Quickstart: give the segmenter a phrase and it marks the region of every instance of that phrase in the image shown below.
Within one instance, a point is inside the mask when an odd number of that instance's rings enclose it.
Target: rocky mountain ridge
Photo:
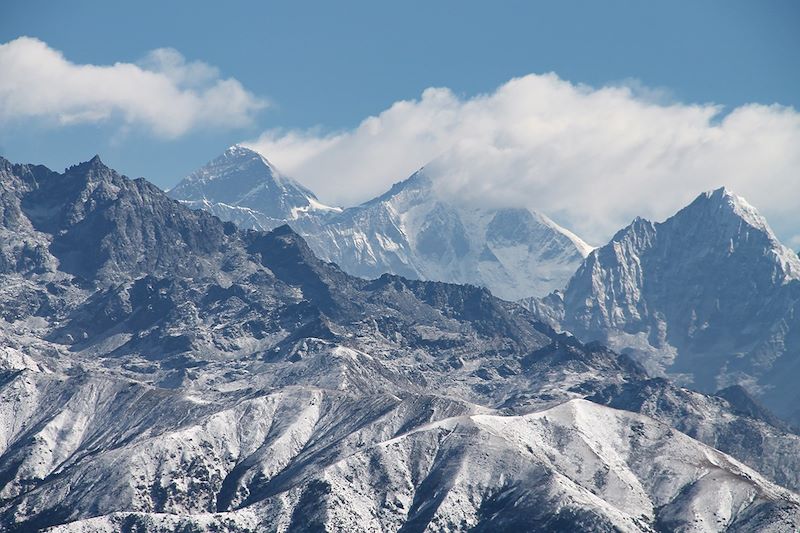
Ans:
[[[564,291],[529,305],[552,325],[571,331],[584,341],[599,340],[617,350],[627,352],[655,373],[667,372],[692,387],[711,392],[740,383],[775,412],[794,423],[798,423],[796,380],[800,373],[800,258],[779,242],[763,217],[746,200],[723,188],[699,196],[695,201],[661,224],[638,218],[614,236],[610,243],[589,254]]]
[[[204,212],[181,205],[144,180],[128,180],[95,159],[61,173],[0,160],[1,251],[0,292],[0,525],[10,531],[200,530],[204,531],[311,530],[458,530],[787,531],[800,527],[796,472],[798,437],[738,396],[705,396],[650,377],[631,358],[552,330],[519,305],[497,299],[480,287],[410,280],[392,274],[369,280],[349,276],[335,265],[317,258],[302,237],[284,225],[270,232],[243,231]],[[764,443],[761,449],[741,441],[741,436]]]

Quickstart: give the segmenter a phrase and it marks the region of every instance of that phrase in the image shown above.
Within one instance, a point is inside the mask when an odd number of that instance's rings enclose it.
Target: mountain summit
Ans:
[[[273,227],[289,220],[295,220],[311,212],[328,214],[340,210],[322,204],[311,191],[295,180],[281,173],[272,163],[256,152],[240,145],[233,145],[221,155],[185,178],[168,192],[171,197],[188,203],[194,207],[205,207],[212,211],[218,210],[230,212],[229,216],[220,217],[237,221],[237,215],[245,220],[253,218],[254,226],[261,217],[267,226]]]
[[[620,350],[629,351],[652,370],[680,375],[700,390],[714,391],[736,383],[745,385],[782,416],[798,417],[796,381],[800,376],[800,258],[780,243],[760,213],[742,198],[723,188],[699,195],[692,203],[662,223],[638,219],[615,235],[611,241],[588,256],[569,283],[563,298],[565,315],[562,326],[585,340],[601,340]]]

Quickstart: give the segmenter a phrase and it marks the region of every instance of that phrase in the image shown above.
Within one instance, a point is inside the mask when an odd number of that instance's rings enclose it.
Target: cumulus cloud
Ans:
[[[143,126],[162,138],[176,138],[196,128],[234,128],[251,124],[254,113],[266,106],[266,102],[250,93],[235,79],[221,77],[218,69],[201,62],[187,62],[180,53],[172,49],[152,50],[140,63],[117,63],[105,66],[71,63],[59,52],[40,40],[28,37],[21,37],[0,46],[0,123],[20,119],[41,119],[55,124],[94,123],[117,119],[127,126]]]
[[[671,103],[667,95],[632,83],[599,88],[573,84],[551,74],[514,78],[492,93],[464,99],[446,88],[429,88],[417,100],[399,101],[377,115],[367,118],[352,130],[326,134],[315,131],[268,131],[248,144],[315,190],[326,201],[348,205],[369,199],[425,164],[442,191],[459,201],[500,206],[527,206],[545,212],[594,243],[601,243],[637,215],[661,220],[692,200],[700,192],[726,185],[758,207],[787,241],[800,232],[800,218],[797,213],[800,195],[800,114],[791,108],[774,105],[749,104],[726,112],[719,105]]]

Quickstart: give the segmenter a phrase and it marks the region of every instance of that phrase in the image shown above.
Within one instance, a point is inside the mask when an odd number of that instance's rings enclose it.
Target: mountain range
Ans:
[[[308,208],[319,203],[311,192],[281,174],[259,154],[236,145],[219,158],[184,180],[169,193],[194,207],[201,207],[242,226],[267,229],[286,222],[304,236],[316,255],[359,277],[376,278],[386,271],[409,278],[471,284],[486,287],[503,299],[520,300],[540,319],[587,342],[597,340],[633,357],[654,375],[667,375],[683,384],[709,393],[740,384],[782,417],[800,426],[800,398],[793,384],[800,375],[800,325],[797,320],[800,297],[800,258],[780,243],[763,217],[744,199],[724,188],[700,195],[693,203],[660,224],[637,218],[598,250],[533,210],[466,207],[438,193],[435,181],[422,169],[382,195],[359,206],[341,210]],[[252,189],[275,191],[279,198],[266,201]],[[282,193],[279,183],[294,183],[290,193]],[[280,213],[268,207],[276,203],[286,206]],[[227,196],[219,194],[218,182],[224,182]]]
[[[222,155],[181,181],[168,194],[194,208],[202,208],[243,228],[268,230],[286,222],[301,234],[319,257],[336,263],[346,272],[360,277],[375,278],[386,272],[414,279],[467,283],[489,288],[496,296],[511,300],[531,296],[541,296],[563,287],[592,247],[542,214],[528,209],[502,209],[464,206],[440,193],[433,180],[421,169],[380,196],[355,207],[340,209],[323,206],[310,191],[292,179],[284,177],[270,162],[252,150],[234,145]]]
[[[546,297],[551,313],[537,313],[477,286],[408,279],[391,273],[365,280],[314,254],[313,245],[286,224],[267,231],[247,230],[176,201],[144,179],[129,180],[95,158],[58,173],[41,166],[0,163],[0,527],[8,531],[407,531],[792,531],[800,528],[800,437],[736,385],[709,395],[687,389],[667,379],[649,375],[638,354],[617,353],[598,343],[558,331],[539,318],[569,323],[582,274],[607,248],[591,251],[564,293],[562,311]],[[275,181],[307,198],[306,211],[278,202],[270,215],[333,228],[356,211],[327,209],[287,178]],[[388,195],[355,209],[370,216],[413,196],[424,173],[394,187]],[[792,287],[791,266],[773,268],[773,284]],[[733,252],[757,246],[757,231],[744,228],[749,235],[732,244]],[[228,199],[234,211],[253,208],[234,195]],[[198,173],[197,186],[215,181]]]

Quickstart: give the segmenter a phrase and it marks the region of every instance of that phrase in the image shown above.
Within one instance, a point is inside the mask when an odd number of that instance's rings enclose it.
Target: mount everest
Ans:
[[[226,150],[223,154],[181,181],[178,185],[169,191],[172,196],[183,201],[191,207],[208,209],[222,219],[233,221],[245,228],[268,230],[290,221],[295,221],[338,212],[342,209],[329,207],[319,202],[313,193],[295,180],[283,175],[264,157],[249,149],[236,145]]]

